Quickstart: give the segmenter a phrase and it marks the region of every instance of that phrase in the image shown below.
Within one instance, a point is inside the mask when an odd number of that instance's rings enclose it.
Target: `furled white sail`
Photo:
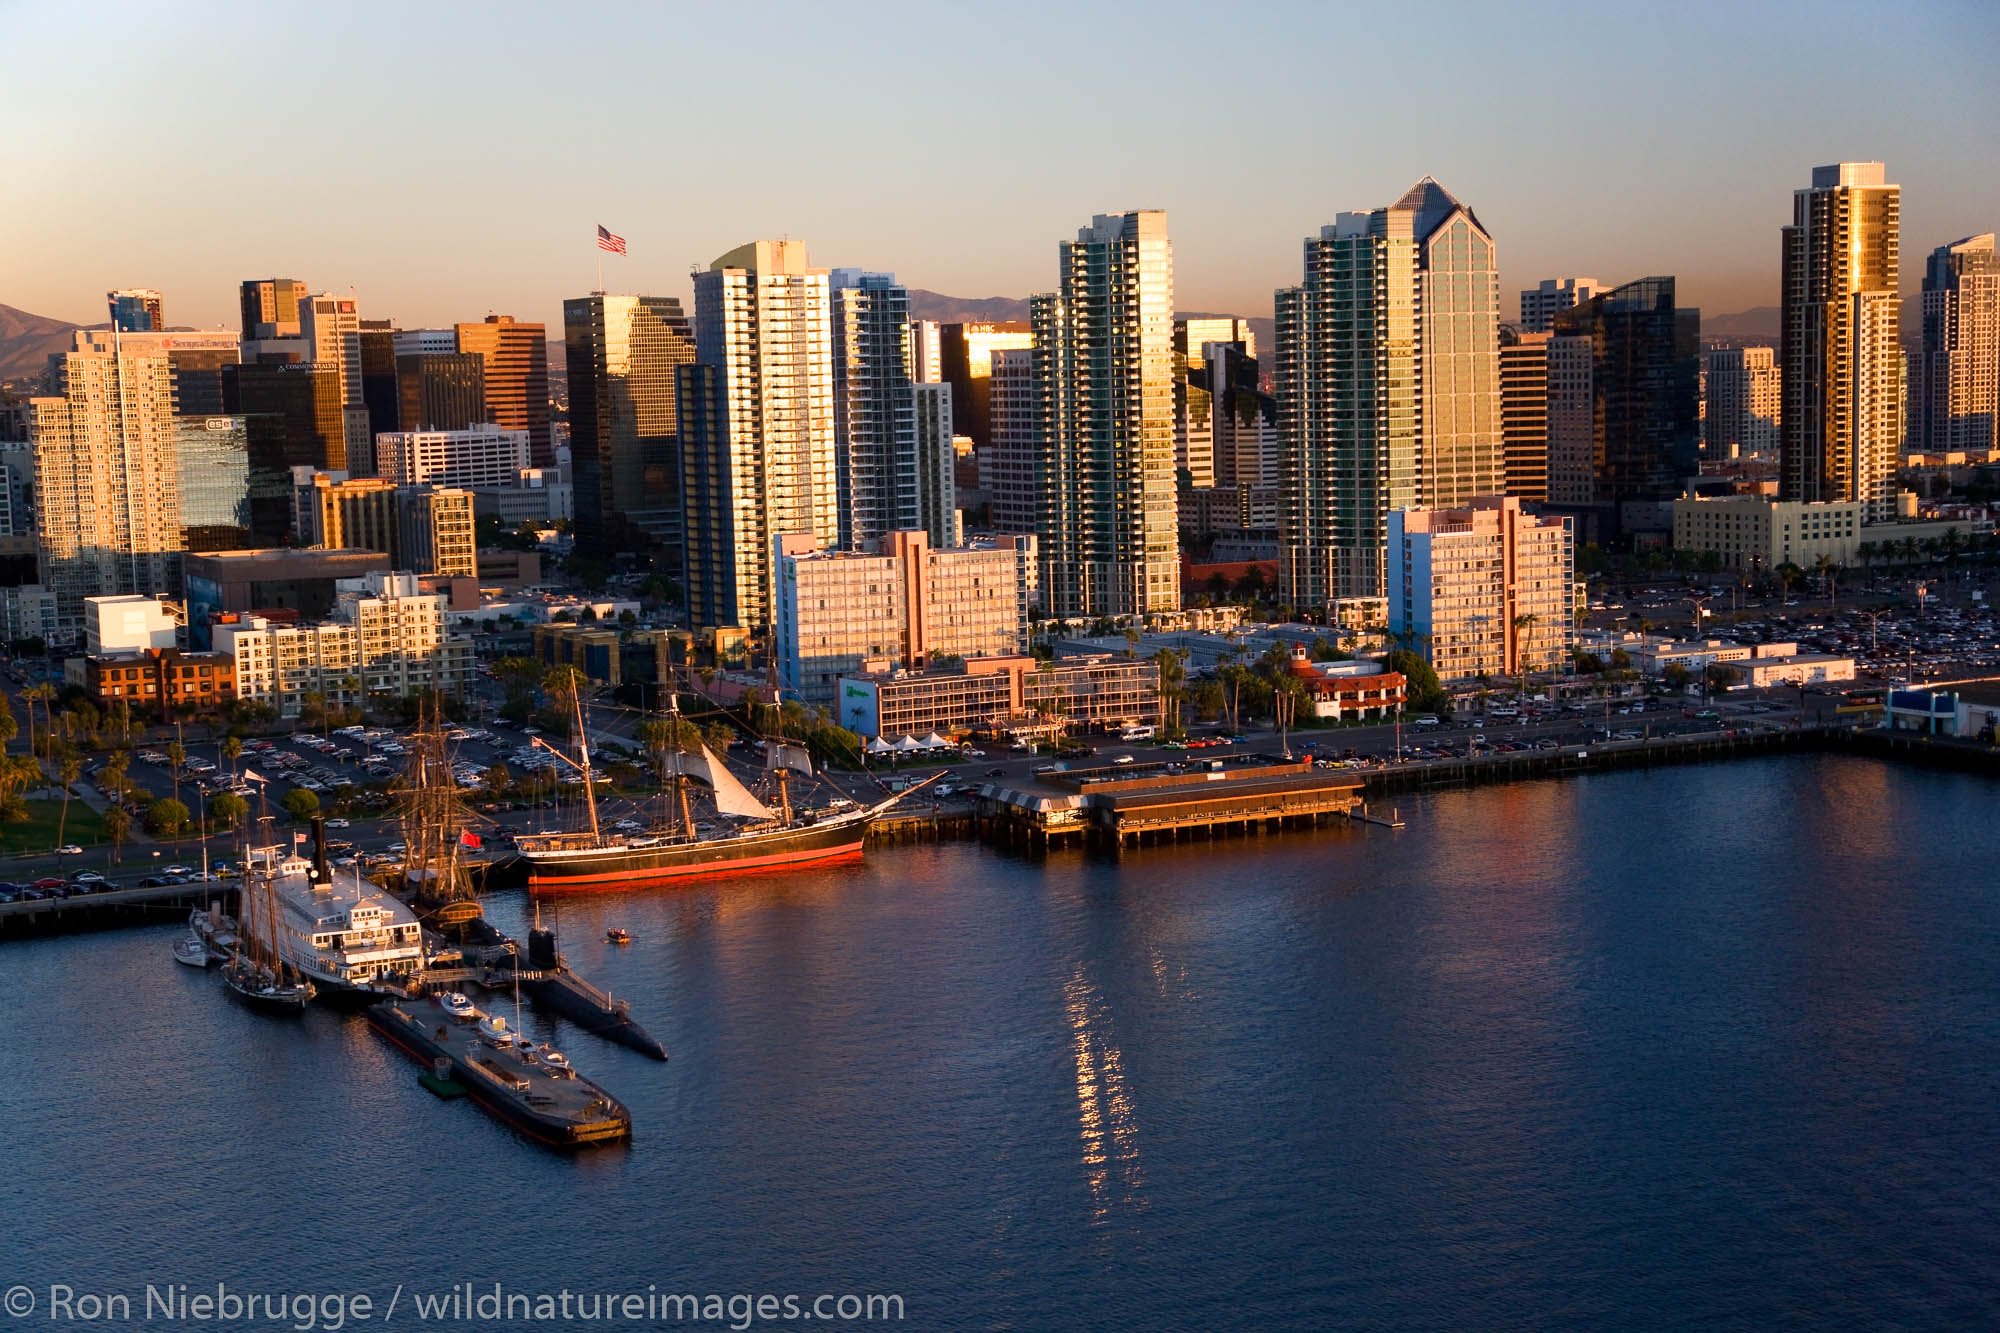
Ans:
[[[684,753],[682,757],[683,772],[708,783],[714,792],[718,813],[730,815],[765,818],[773,817],[773,812],[741,784],[721,761],[704,746],[697,751]]]
[[[785,769],[811,778],[814,771],[809,752],[802,747],[774,742],[766,742],[766,771]]]

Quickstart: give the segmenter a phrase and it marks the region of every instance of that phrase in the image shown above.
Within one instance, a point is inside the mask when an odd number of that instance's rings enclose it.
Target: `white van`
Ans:
[[[1125,742],[1145,741],[1154,739],[1158,730],[1152,726],[1128,726],[1121,733],[1121,740]]]

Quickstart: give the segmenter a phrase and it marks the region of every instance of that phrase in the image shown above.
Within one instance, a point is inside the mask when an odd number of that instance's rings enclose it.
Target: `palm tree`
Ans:
[[[130,832],[132,825],[132,817],[121,805],[113,805],[104,816],[105,827],[113,846],[113,861],[119,860],[122,844]]]
[[[53,684],[43,681],[22,691],[22,699],[28,703],[30,751],[32,755],[38,753],[34,720],[34,703],[42,702],[46,724],[45,732],[53,732],[53,724],[50,706],[57,693]]]
[[[1512,627],[1517,643],[1516,655],[1518,687],[1518,694],[1525,699],[1526,693],[1525,677],[1528,670],[1527,653],[1520,648],[1519,642],[1526,632],[1539,623],[1540,617],[1535,613],[1519,613],[1512,619]]]
[[[169,758],[172,781],[173,799],[178,802],[178,785],[182,768],[186,758],[186,750],[182,741],[176,740],[168,744],[166,752]]]
[[[231,764],[232,783],[238,778],[237,762],[243,750],[242,740],[233,734],[224,738],[220,745],[220,752],[223,758]]]
[[[60,761],[59,773],[62,781],[62,803],[58,830],[57,847],[65,845],[66,823],[67,809],[72,795],[71,786],[80,778],[82,770],[80,758],[73,753],[66,753]]]

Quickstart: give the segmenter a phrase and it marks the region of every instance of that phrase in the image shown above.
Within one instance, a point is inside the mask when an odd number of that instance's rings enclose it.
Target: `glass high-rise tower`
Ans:
[[[1893,479],[1904,434],[1903,356],[1899,343],[1899,255],[1900,187],[1888,182],[1881,162],[1849,162],[1813,168],[1811,186],[1794,191],[1794,221],[1783,229],[1781,364],[1781,499],[1810,502],[1862,502],[1865,522],[1893,518]]]
[[[1274,366],[1281,454],[1280,573],[1282,594],[1296,606],[1320,606],[1337,598],[1384,596],[1387,515],[1398,507],[1460,507],[1504,488],[1497,275],[1494,243],[1473,212],[1428,176],[1390,206],[1365,213],[1346,213],[1305,243],[1304,282],[1276,293],[1277,353]]]
[[[1096,217],[1059,251],[1060,290],[1031,300],[1039,499],[1038,538],[1044,606],[1052,616],[1116,616],[1179,609],[1180,600],[1175,463],[1174,344],[1172,250],[1164,211],[1146,210]]]
[[[563,303],[569,395],[576,540],[585,550],[604,551],[617,544],[620,526],[629,522],[673,552],[682,547],[680,492],[681,450],[678,422],[676,369],[694,360],[693,332],[677,298],[595,293]]]

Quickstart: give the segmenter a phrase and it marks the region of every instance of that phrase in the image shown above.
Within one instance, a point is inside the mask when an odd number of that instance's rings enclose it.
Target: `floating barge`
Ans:
[[[497,1118],[547,1146],[572,1149],[629,1139],[632,1121],[625,1107],[601,1087],[577,1074],[559,1054],[535,1045],[494,1019],[456,1017],[434,1002],[405,1001],[376,1004],[367,1011],[368,1023],[430,1071],[435,1081],[448,1068],[450,1082]]]
[[[974,789],[975,815],[982,836],[1044,850],[1070,844],[1097,845],[1120,851],[1152,842],[1254,835],[1286,829],[1316,827],[1335,819],[1350,819],[1360,807],[1360,781],[1348,773],[1316,770],[1310,760],[1291,760],[1269,755],[1237,755],[1225,760],[1190,761],[1177,769],[1164,764],[1119,765],[1042,773],[1030,787],[988,782]]]

